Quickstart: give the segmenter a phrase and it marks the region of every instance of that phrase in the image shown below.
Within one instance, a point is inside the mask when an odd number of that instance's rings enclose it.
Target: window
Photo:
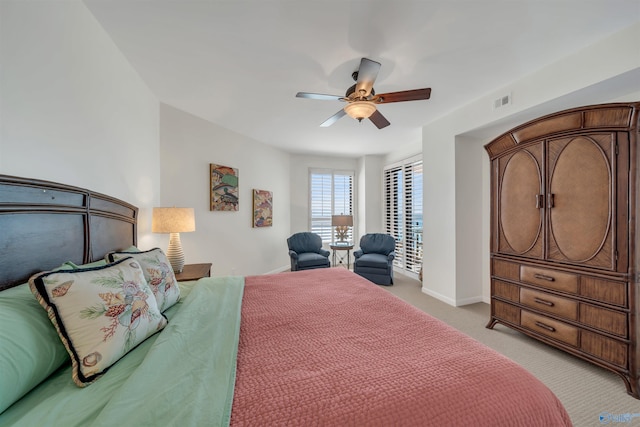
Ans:
[[[415,273],[419,273],[422,263],[422,234],[423,214],[422,205],[423,183],[422,158],[412,158],[397,164],[386,167],[384,171],[385,215],[386,232],[396,238],[396,257],[394,261],[394,266]]]
[[[331,222],[332,215],[353,215],[353,193],[354,171],[317,170],[311,169],[310,174],[310,230],[322,237],[323,242],[331,242],[335,234]],[[353,229],[350,229],[348,240],[352,240]]]

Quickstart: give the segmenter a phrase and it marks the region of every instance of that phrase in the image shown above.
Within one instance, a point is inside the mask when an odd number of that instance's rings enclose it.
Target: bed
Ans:
[[[84,189],[40,180],[0,176],[0,368],[0,426],[62,425],[67,426],[159,425],[232,426],[310,425],[387,426],[394,425],[567,426],[572,424],[561,403],[546,386],[514,362],[406,303],[381,288],[343,268],[335,268],[245,277],[214,277],[176,284],[179,297],[156,318],[150,332],[98,375],[78,370],[76,360],[103,363],[95,358],[80,358],[60,344],[72,334],[71,327],[62,328],[49,318],[36,292],[59,277],[96,274],[117,269],[138,274],[143,256],[128,256],[136,245],[137,209],[125,202]],[[67,292],[69,281],[51,288],[55,297]],[[121,259],[107,262],[113,251],[123,254]],[[145,307],[144,316],[154,310]],[[157,310],[165,303],[157,300]]]

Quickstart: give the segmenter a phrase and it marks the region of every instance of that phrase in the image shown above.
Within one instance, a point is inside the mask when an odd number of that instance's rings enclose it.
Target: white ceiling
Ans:
[[[85,0],[86,5],[160,101],[252,138],[292,152],[350,156],[387,153],[403,144],[421,141],[421,126],[475,99],[620,30],[640,21],[640,0],[450,0],[430,1],[384,0],[380,1],[314,0],[153,0]],[[369,120],[360,123],[346,116],[327,129],[318,126],[345,105],[338,101],[324,101],[295,98],[297,91],[342,95],[353,82],[351,75],[363,56],[383,64],[374,86],[377,93],[432,87],[431,100],[379,105],[379,109],[392,125],[379,131]]]

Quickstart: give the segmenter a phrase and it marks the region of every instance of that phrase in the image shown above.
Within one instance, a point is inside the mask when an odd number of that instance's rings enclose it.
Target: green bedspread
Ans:
[[[148,339],[119,361],[97,382],[85,388],[78,388],[71,379],[70,366],[66,365],[0,415],[0,426],[119,426],[140,425],[225,426],[229,424],[235,379],[235,370],[240,323],[240,311],[244,285],[243,277],[202,278],[197,282],[181,284],[182,300],[166,312],[170,324],[161,332]]]

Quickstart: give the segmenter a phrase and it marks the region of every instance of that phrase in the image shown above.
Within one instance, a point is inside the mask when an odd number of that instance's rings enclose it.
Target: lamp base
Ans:
[[[184,267],[185,261],[184,255],[182,247],[179,233],[170,233],[170,239],[169,244],[166,255],[170,263],[174,273],[181,273]]]
[[[345,242],[347,237],[348,237],[348,227],[346,226],[336,226],[336,237],[339,242]]]

